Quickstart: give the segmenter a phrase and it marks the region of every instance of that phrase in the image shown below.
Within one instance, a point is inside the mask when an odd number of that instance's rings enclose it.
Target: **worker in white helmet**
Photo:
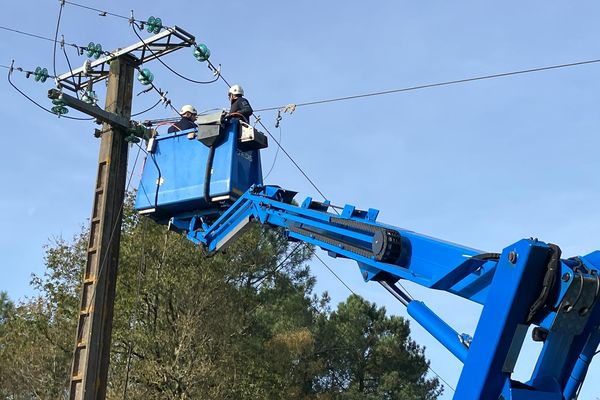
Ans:
[[[231,86],[228,92],[229,99],[231,103],[231,105],[228,117],[238,118],[244,120],[245,122],[249,122],[249,117],[253,114],[253,110],[248,101],[244,96],[244,89],[238,84],[234,84],[236,85]]]
[[[196,129],[197,127],[195,123],[197,116],[197,112],[194,106],[190,105],[183,105],[180,110],[181,119],[177,122],[169,127],[168,132],[171,133],[175,133],[191,129]]]

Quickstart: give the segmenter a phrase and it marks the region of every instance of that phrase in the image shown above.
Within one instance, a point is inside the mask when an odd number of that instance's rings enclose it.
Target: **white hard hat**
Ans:
[[[180,114],[185,114],[183,113],[189,112],[193,114],[197,114],[197,112],[194,106],[190,105],[183,105],[180,110]]]
[[[238,95],[244,95],[244,91],[242,87],[240,85],[236,84],[230,87],[228,94]]]

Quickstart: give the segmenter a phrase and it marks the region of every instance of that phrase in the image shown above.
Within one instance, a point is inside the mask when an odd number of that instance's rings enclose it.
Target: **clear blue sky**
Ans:
[[[380,221],[488,251],[498,251],[523,237],[535,237],[561,245],[565,256],[584,254],[600,248],[600,186],[598,182],[600,137],[600,63],[583,66],[302,108],[282,120],[282,143],[318,186],[336,204],[348,203],[381,209]],[[600,58],[600,3],[589,1],[420,2],[404,1],[289,2],[105,1],[79,0],[83,4],[127,15],[132,8],[139,19],[160,15],[166,25],[179,25],[210,47],[214,64],[222,64],[223,75],[231,82],[242,83],[254,109]],[[43,273],[43,246],[54,236],[72,237],[89,218],[99,142],[92,136],[94,124],[56,118],[40,110],[16,93],[5,80],[0,81],[1,116],[4,127],[0,177],[3,184],[0,199],[0,285],[15,301],[33,293],[28,285],[31,273]],[[106,17],[66,4],[60,30],[68,43],[100,42],[106,50],[137,42],[125,19]],[[154,72],[156,85],[166,90],[175,104],[194,103],[199,110],[228,107],[224,83],[196,85],[180,80],[156,62],[147,65]],[[50,37],[54,35],[59,1],[6,3],[0,25]],[[0,63],[32,69],[39,65],[52,69],[52,43],[0,30]],[[473,333],[480,308],[442,293],[433,293],[409,284],[412,295],[425,301],[460,332]],[[377,284],[363,284],[354,262],[325,259],[354,291],[399,315],[407,315]],[[413,338],[426,347],[433,368],[454,387],[459,375],[459,363],[414,323]],[[301,192],[299,198],[319,195],[281,153],[268,182]],[[210,79],[210,72],[185,49],[164,58],[177,70],[196,79]],[[350,293],[318,262],[312,263],[320,291],[328,290],[337,304]],[[52,83],[40,84],[15,72],[14,83],[41,103],[51,106],[45,96]],[[519,361],[516,378],[527,379],[536,345],[527,345]],[[600,395],[600,383],[588,378],[580,399],[594,399]],[[134,111],[141,110],[157,101],[151,92],[134,98]],[[264,112],[261,119],[276,134],[274,112]],[[172,117],[171,110],[156,108],[146,118]],[[272,146],[263,155],[265,170],[271,165],[276,147]],[[58,73],[68,70],[60,50],[56,61]],[[72,64],[80,67],[84,60],[67,47]],[[599,376],[600,362],[591,367],[588,377]],[[452,391],[447,389],[443,399],[451,399]]]

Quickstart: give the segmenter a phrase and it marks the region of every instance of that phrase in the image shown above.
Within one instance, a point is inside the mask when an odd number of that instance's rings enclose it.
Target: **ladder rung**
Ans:
[[[81,310],[80,311],[79,315],[88,315],[92,313],[93,311],[93,307],[88,307],[88,308]]]

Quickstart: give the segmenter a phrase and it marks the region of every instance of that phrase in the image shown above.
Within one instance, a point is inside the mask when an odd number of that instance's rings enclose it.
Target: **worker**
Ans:
[[[249,122],[249,117],[253,114],[253,110],[248,101],[244,96],[244,89],[238,84],[234,84],[236,85],[231,86],[228,92],[229,99],[231,103],[230,111],[228,117],[240,118],[246,122]]]
[[[197,116],[197,112],[194,106],[190,105],[185,105],[181,107],[179,114],[181,115],[181,119],[177,122],[169,127],[168,133],[178,133],[176,132],[197,128],[195,121]]]

